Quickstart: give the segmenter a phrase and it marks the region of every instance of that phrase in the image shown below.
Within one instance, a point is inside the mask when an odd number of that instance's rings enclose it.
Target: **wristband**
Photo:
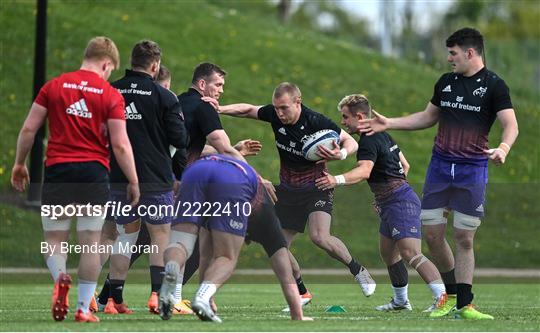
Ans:
[[[348,154],[346,149],[344,148],[343,147],[340,151],[341,155],[341,160],[345,160],[346,159]]]
[[[335,176],[336,181],[336,185],[344,185],[345,183],[345,179],[344,175],[339,175]]]
[[[503,142],[501,142],[498,148],[499,148],[504,151],[506,155],[508,154],[511,148],[507,143]],[[505,147],[507,148],[504,148]]]

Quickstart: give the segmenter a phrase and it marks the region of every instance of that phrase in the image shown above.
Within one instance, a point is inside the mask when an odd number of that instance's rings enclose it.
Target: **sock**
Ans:
[[[430,289],[432,293],[435,298],[439,298],[444,292],[445,294],[445,286],[442,280],[438,279],[439,280],[436,280],[429,282],[428,286]]]
[[[205,303],[209,303],[211,297],[216,293],[217,289],[216,285],[208,281],[203,281],[205,282],[202,282],[199,288],[196,293],[195,297],[201,300]]]
[[[408,285],[408,272],[402,259],[396,263],[392,264],[394,265],[387,266],[387,268],[391,282],[393,287],[399,288],[404,287]]]
[[[392,286],[394,297],[394,301],[396,304],[403,305],[408,301],[408,285],[406,285],[402,287],[396,287]]]
[[[296,283],[298,287],[299,293],[301,295],[303,295],[307,293],[307,289],[304,284],[301,275],[297,280],[296,278]]]
[[[352,275],[355,276],[360,272],[362,266],[357,262],[356,262],[354,258],[352,258],[350,263],[347,265]]]
[[[106,305],[108,298],[111,297],[110,282],[109,278],[109,274],[108,274],[105,281],[104,280],[104,284],[100,293],[97,300],[100,304],[105,305]]]
[[[97,283],[89,281],[79,280],[78,289],[78,298],[77,309],[81,309],[85,313],[89,313],[89,306],[97,285]]]
[[[445,273],[441,272],[442,281],[443,280],[445,285],[445,289],[448,295],[455,295],[457,294],[457,290],[455,276],[455,269],[453,269]]]
[[[164,267],[162,266],[150,266],[151,287],[151,291],[154,292],[158,292],[161,288],[164,272]]]
[[[61,273],[66,273],[66,258],[60,255],[52,255],[47,258],[46,263],[54,281],[55,283],[57,280]]]
[[[180,302],[181,300],[182,302],[182,283],[177,283],[174,295],[175,300],[175,304]],[[181,281],[179,278],[177,281]]]
[[[472,285],[463,283],[457,283],[457,300],[456,309],[460,309],[469,304],[471,304],[473,299],[474,295],[472,292]]]
[[[116,304],[120,304],[123,303],[123,289],[125,282],[125,280],[117,280],[111,279],[109,280],[110,284],[111,296]]]

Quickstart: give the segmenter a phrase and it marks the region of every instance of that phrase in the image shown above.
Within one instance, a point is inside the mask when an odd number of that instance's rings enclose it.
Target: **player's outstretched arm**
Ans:
[[[428,128],[432,126],[438,122],[439,118],[440,109],[436,106],[429,102],[424,111],[418,112],[404,117],[394,118],[388,118],[380,114],[374,110],[372,110],[373,116],[371,119],[364,119],[359,121],[357,129],[362,133],[366,133],[368,135],[372,135],[375,133],[384,131],[389,129],[404,130],[416,130]]]
[[[517,120],[513,109],[505,109],[497,112],[497,117],[501,123],[503,130],[501,141],[500,145],[496,148],[490,149],[484,151],[493,162],[497,166],[504,164],[506,158],[519,133]]]
[[[362,160],[357,162],[357,166],[353,169],[344,174],[335,176],[334,176],[326,172],[325,171],[323,176],[317,179],[315,184],[319,190],[324,190],[334,188],[341,185],[350,185],[355,184],[361,181],[369,178],[374,165],[374,162],[370,160]]]
[[[252,156],[256,155],[260,152],[262,148],[262,144],[258,141],[250,139],[244,139],[236,143],[233,147],[243,155],[241,156]],[[204,156],[212,154],[216,154],[219,152],[215,148],[207,144],[202,151],[201,156]]]
[[[220,129],[219,130],[215,130],[208,134],[206,138],[209,145],[216,149],[219,154],[227,155],[242,161],[246,161],[242,154],[238,151],[231,145],[230,140],[227,134],[224,130]]]
[[[107,123],[113,152],[122,171],[128,180],[127,193],[131,205],[133,206],[138,203],[140,196],[140,192],[132,148],[127,133],[125,120],[115,119],[109,119]]]
[[[16,150],[16,155],[11,177],[11,185],[17,190],[23,192],[29,181],[29,175],[25,163],[28,154],[34,142],[35,136],[37,132],[43,125],[47,116],[47,109],[39,104],[33,103],[31,107],[28,115],[19,133]]]
[[[254,119],[258,119],[258,110],[263,106],[257,106],[249,104],[243,103],[239,103],[237,104],[233,104],[221,106],[217,109],[218,113],[238,117],[242,117]]]

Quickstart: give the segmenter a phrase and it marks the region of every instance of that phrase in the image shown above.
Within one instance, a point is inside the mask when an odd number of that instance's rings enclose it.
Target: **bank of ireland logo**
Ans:
[[[464,97],[462,96],[457,96],[456,99],[457,102],[462,102]]]

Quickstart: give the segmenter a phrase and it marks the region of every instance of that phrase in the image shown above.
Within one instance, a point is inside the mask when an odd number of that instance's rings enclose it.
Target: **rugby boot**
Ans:
[[[71,277],[65,273],[61,273],[56,282],[53,290],[51,310],[54,321],[63,321],[69,311],[68,293],[71,285],[72,281]]]
[[[397,304],[393,298],[392,297],[389,303],[378,306],[375,309],[378,311],[398,311],[403,310],[412,311],[412,306],[408,300],[403,304]]]
[[[100,321],[98,317],[96,317],[93,313],[89,311],[86,313],[85,313],[80,309],[79,308],[76,312],[75,317],[75,321],[78,322],[98,322]]]
[[[480,311],[476,310],[473,304],[469,304],[459,309],[455,310],[454,313],[454,318],[458,319],[473,320],[492,320],[495,318],[494,317],[488,314],[481,313]]]

